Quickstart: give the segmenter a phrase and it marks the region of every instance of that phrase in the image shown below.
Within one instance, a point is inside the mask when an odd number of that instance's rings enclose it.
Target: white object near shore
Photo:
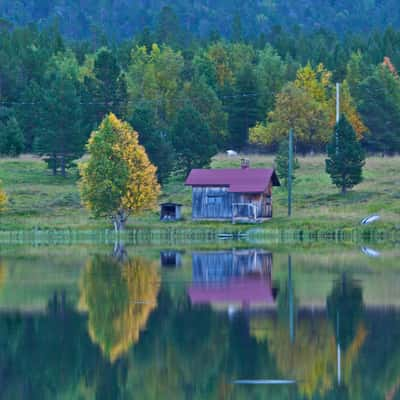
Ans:
[[[232,150],[227,150],[226,153],[228,156],[237,156],[238,154],[236,151]]]
[[[365,246],[361,248],[362,253],[370,257],[379,257],[381,255],[380,252],[377,251],[371,248]]]
[[[378,215],[373,215],[369,216],[365,218],[361,221],[361,224],[366,225],[374,222],[380,220],[381,217]]]

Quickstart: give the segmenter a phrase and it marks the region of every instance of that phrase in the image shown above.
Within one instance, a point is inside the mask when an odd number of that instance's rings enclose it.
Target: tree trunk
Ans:
[[[346,186],[343,182],[341,190],[341,194],[344,194],[342,195],[346,194],[347,190],[346,191]]]
[[[113,255],[113,257],[119,261],[120,262],[124,262],[127,258],[127,252],[125,249],[123,241],[117,239],[114,244]]]
[[[127,215],[124,210],[118,210],[117,212],[111,219],[114,226],[115,232],[118,233],[124,230],[125,224],[127,220]]]
[[[52,156],[52,172],[53,176],[56,176],[57,174],[57,158],[55,153],[53,153]]]
[[[63,154],[61,157],[61,173],[62,177],[66,178],[66,168],[65,157]]]

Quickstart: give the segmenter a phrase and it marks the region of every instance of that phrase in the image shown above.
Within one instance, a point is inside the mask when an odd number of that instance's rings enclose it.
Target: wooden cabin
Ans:
[[[272,218],[272,186],[280,186],[280,182],[274,169],[262,168],[250,168],[249,164],[245,162],[240,168],[232,169],[193,169],[187,178],[185,184],[192,187],[192,220],[232,220],[232,222],[242,221],[247,222],[258,222]]]
[[[213,304],[218,305],[218,309],[223,309],[223,305],[239,305],[246,309],[271,307],[275,304],[278,291],[272,284],[272,253],[262,250],[253,249],[249,250],[242,250],[199,252],[192,252],[193,281],[188,291],[192,304]]]

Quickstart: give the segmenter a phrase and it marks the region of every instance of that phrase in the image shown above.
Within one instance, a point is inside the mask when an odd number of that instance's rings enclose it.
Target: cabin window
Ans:
[[[222,205],[223,201],[223,197],[222,195],[210,194],[208,195],[207,196],[207,204],[212,205]]]

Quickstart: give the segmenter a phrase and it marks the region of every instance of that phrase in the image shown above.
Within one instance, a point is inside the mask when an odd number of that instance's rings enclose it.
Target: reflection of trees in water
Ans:
[[[361,321],[363,312],[363,307],[362,288],[344,274],[340,278],[335,284],[330,294],[327,299],[327,308],[328,314],[334,326],[336,339],[344,351],[346,350],[353,340],[356,335],[360,321]]]
[[[367,331],[362,321],[362,313],[363,309],[361,288],[352,281],[344,276],[336,283],[327,299],[327,314],[320,312],[315,313],[300,311],[295,321],[296,329],[295,341],[291,340],[289,329],[289,309],[287,299],[289,295],[285,289],[281,292],[278,304],[278,318],[255,319],[251,320],[251,331],[260,343],[266,343],[269,350],[275,358],[278,369],[285,378],[292,378],[297,380],[300,393],[307,398],[313,398],[317,395],[323,396],[343,390],[344,385],[351,386],[353,368],[367,335]],[[339,389],[336,384],[338,370],[337,349],[339,344],[341,348],[341,369],[342,383]]]
[[[316,313],[313,317],[312,314],[299,316],[296,325],[296,338],[294,343],[291,342],[287,324],[279,319],[251,320],[251,330],[260,344],[264,343],[275,359],[277,367],[284,378],[298,380],[298,387],[301,395],[313,399],[316,395],[323,396],[335,388],[337,377],[337,359],[335,334],[332,325],[325,315]],[[342,372],[344,384],[352,384],[351,380],[353,367],[366,336],[366,331],[364,325],[360,324],[357,329],[355,336],[346,351],[342,353]]]
[[[397,310],[367,310],[361,319],[350,317],[357,323],[346,349],[342,354],[342,385],[337,385],[336,335],[334,322],[326,312],[297,310],[295,342],[290,342],[287,310],[283,307],[279,316],[256,313],[238,313],[232,318],[207,306],[194,306],[184,297],[171,297],[171,292],[166,285],[158,290],[156,307],[148,317],[146,334],[142,334],[138,343],[126,355],[111,362],[109,354],[90,339],[87,328],[87,315],[76,312],[69,302],[68,291],[64,302],[62,293],[52,298],[46,314],[0,314],[0,365],[1,399],[32,399],[77,398],[106,399],[134,398],[147,399],[223,399],[238,400],[308,398],[328,400],[361,399],[375,400],[396,392],[400,366],[400,351],[397,351],[400,331],[400,316]],[[141,274],[147,271],[146,276],[153,276],[152,283],[158,277],[156,269],[140,259],[124,264],[113,264],[110,257],[95,257],[88,262],[82,278],[82,303],[87,302],[86,306],[95,322],[96,334],[102,333],[109,342],[109,350],[116,343],[131,346],[129,333],[125,343],[121,338],[123,331],[133,329],[140,334],[139,322],[132,323],[133,316],[128,314],[127,301],[130,297],[130,287],[137,293],[148,293],[150,284]],[[290,393],[288,387],[240,386],[231,385],[234,379],[258,379],[266,377],[298,377],[299,385],[290,389],[298,392]],[[99,307],[91,310],[89,294],[97,295],[95,304]],[[332,288],[331,297],[336,292],[339,282]],[[353,293],[348,286],[345,293]]]
[[[81,306],[87,308],[88,314],[88,326],[91,339],[100,346],[104,354],[113,362],[123,354],[127,352],[129,348],[139,340],[140,333],[145,327],[150,314],[157,305],[157,298],[160,282],[159,276],[156,266],[139,257],[132,258],[121,264],[112,257],[106,256],[95,256],[87,263],[81,283],[81,297],[80,302]]]
[[[129,361],[132,366],[128,374],[128,385],[129,393],[140,392],[139,399],[207,399],[222,398],[217,396],[218,390],[223,390],[224,386],[219,388],[220,379],[223,374],[223,357],[226,353],[227,347],[227,340],[226,319],[222,320],[213,312],[209,306],[199,306],[193,307],[187,299],[172,299],[169,292],[164,289],[160,291],[159,296],[160,305],[152,314],[149,320],[145,336],[129,355]]]
[[[291,341],[287,323],[280,319],[276,320],[271,319],[267,319],[263,321],[252,321],[251,327],[254,331],[258,341],[265,341],[269,350],[275,358],[278,369],[284,378],[298,380],[298,384],[299,390],[303,396],[310,398],[317,394],[322,395],[328,391],[333,385],[335,376],[336,354],[334,333],[331,324],[324,318],[316,318],[298,319],[296,326],[296,338],[293,344]]]
[[[0,289],[2,288],[6,280],[6,268],[3,261],[0,258]]]

